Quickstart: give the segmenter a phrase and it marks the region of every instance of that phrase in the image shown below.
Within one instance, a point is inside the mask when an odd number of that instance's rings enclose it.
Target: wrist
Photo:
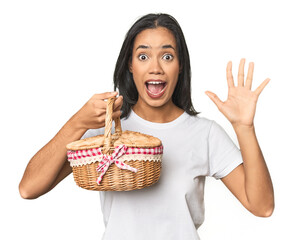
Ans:
[[[79,120],[78,122],[78,120],[74,115],[73,117],[69,119],[63,127],[67,132],[71,132],[73,134],[77,133],[75,134],[83,135],[88,129],[83,126]]]
[[[233,128],[236,133],[237,134],[242,133],[255,132],[255,129],[254,124],[249,125],[239,124],[234,124],[236,123],[232,124]]]

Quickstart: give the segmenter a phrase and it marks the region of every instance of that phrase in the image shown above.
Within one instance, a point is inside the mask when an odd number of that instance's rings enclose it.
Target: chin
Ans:
[[[150,100],[146,101],[147,105],[148,105],[155,108],[161,107],[165,105],[166,105],[167,101],[163,99],[159,99],[153,100],[155,99],[148,99]]]

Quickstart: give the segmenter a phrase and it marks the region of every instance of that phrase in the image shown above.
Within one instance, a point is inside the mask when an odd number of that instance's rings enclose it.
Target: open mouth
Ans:
[[[146,85],[147,90],[152,94],[157,95],[161,93],[165,90],[166,84],[166,82],[151,82],[149,81],[145,83]]]

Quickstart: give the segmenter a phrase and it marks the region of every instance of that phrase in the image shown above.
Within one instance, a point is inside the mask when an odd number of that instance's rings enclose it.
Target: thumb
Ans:
[[[205,93],[215,104],[219,109],[222,105],[224,103],[219,99],[217,95],[212,92],[208,91],[205,92]]]

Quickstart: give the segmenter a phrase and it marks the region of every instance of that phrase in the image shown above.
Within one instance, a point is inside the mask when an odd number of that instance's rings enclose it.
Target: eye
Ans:
[[[163,54],[163,59],[167,60],[165,61],[170,61],[174,58],[172,54],[165,54],[164,56]]]
[[[138,57],[139,60],[144,61],[148,59],[148,56],[145,54],[140,54]]]

